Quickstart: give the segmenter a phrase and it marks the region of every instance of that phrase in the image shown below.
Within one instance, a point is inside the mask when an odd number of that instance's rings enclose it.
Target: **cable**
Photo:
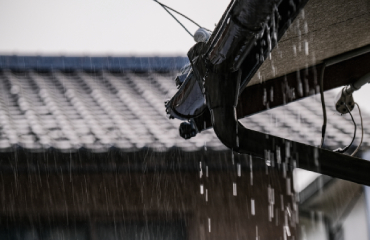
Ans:
[[[356,104],[358,108],[361,121],[361,130],[362,128],[361,140],[355,151],[350,155],[353,156],[358,152],[358,151],[362,144],[363,140],[363,131],[364,133],[363,125],[363,121],[361,112],[360,107],[355,101],[355,105]]]
[[[325,61],[321,70],[320,83],[320,89],[321,101],[323,113],[323,120],[322,131],[321,148],[323,147],[324,143],[325,135],[326,131],[327,119],[326,109],[324,96],[323,89],[323,84],[324,74],[326,66],[326,65]]]
[[[183,27],[188,33],[191,37],[194,37],[186,27],[175,17],[172,13],[167,10],[167,8],[161,5],[164,9],[168,13]]]
[[[211,32],[211,31],[203,27],[202,27],[197,23],[188,17],[181,13],[171,8],[166,5],[161,3],[156,0],[152,0],[156,2],[166,10],[167,12],[168,13],[183,27],[189,34],[190,35],[193,37],[193,36],[190,32],[170,11],[168,11],[168,9],[180,15],[193,23],[200,28],[202,28],[206,30]]]
[[[209,31],[211,31],[207,29],[203,27],[202,27],[197,23],[185,15],[171,8],[164,4],[157,1],[157,0],[153,0],[162,6],[163,7],[167,8],[172,11],[182,16],[190,21],[196,25],[201,28],[203,28]]]
[[[357,127],[352,114],[351,113],[351,112],[345,103],[344,104],[347,110],[350,115],[355,128],[353,137],[351,143],[349,145],[342,149],[343,148],[339,148],[333,151],[333,152],[337,152],[342,153],[346,152],[353,143],[356,136],[356,131]]]

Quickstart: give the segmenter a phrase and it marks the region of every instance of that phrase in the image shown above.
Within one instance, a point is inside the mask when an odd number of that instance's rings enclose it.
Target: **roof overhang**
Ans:
[[[253,26],[258,30],[259,17],[250,17],[256,12],[252,11],[238,15],[240,4],[252,4],[254,0],[237,2],[235,8],[233,0],[208,42],[196,44],[188,53],[193,71],[203,89],[205,101],[209,111],[205,111],[203,115],[191,117],[198,131],[213,126],[216,134],[223,144],[237,152],[255,155],[274,162],[274,154],[280,155],[280,149],[285,149],[284,159],[286,164],[368,185],[370,181],[364,169],[369,169],[370,165],[367,161],[296,142],[291,143],[285,139],[250,130],[244,127],[237,119],[276,107],[315,94],[319,92],[319,76],[324,73],[325,66],[329,66],[325,74],[323,91],[348,84],[369,72],[367,64],[370,40],[367,22],[369,15],[368,3],[358,0],[342,3],[335,1],[311,0],[303,12],[301,10],[307,1],[298,2],[292,1],[280,1],[277,6],[280,21],[276,40],[282,42],[278,46],[272,39],[269,26],[261,35],[255,33],[256,39],[248,30],[246,35],[242,34],[246,27]],[[271,17],[267,17],[263,23],[274,28],[276,19],[274,9]],[[259,9],[269,10],[269,1],[262,1],[254,4],[261,5]],[[172,98],[166,108],[175,108],[179,106]],[[284,37],[282,36],[300,11],[301,13]],[[271,53],[271,46],[276,48]]]

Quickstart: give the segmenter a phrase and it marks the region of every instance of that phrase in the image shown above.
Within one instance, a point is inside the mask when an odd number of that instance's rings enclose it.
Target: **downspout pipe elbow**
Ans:
[[[253,131],[246,129],[237,119],[237,114],[236,109],[239,92],[241,75],[241,70],[231,73],[225,73],[209,72],[209,80],[205,82],[206,92],[207,104],[211,114],[212,124],[216,135],[223,144],[234,151],[241,153],[252,153],[263,158],[264,151],[263,147],[266,139],[254,134]]]
[[[227,147],[236,151],[239,147],[238,126],[238,122],[236,118],[236,108],[232,106],[225,106],[211,109],[211,115],[213,128],[215,133],[221,142]]]
[[[237,120],[236,112],[236,108],[232,106],[225,106],[217,108],[211,110],[212,122],[215,133],[221,142],[227,147],[231,149],[236,152],[244,154],[252,154],[255,156],[263,158],[266,144],[268,140],[266,137],[261,137],[262,135],[246,128]]]
[[[236,113],[236,107],[238,98],[241,75],[241,71],[240,70],[236,72],[214,71],[209,71],[208,76],[205,82],[206,101],[211,114],[212,125],[217,136],[223,144],[232,149],[236,149],[238,145],[237,136],[237,127],[238,123]]]

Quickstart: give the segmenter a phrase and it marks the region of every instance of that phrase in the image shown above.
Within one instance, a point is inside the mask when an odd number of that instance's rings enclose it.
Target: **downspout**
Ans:
[[[276,20],[274,16],[276,10],[281,1],[279,0],[241,0],[232,2],[232,7],[229,15],[220,27],[220,30],[211,35],[209,47],[196,45],[189,52],[189,59],[195,59],[192,63],[195,74],[197,74],[199,79],[203,79],[206,101],[209,110],[211,114],[212,123],[215,133],[224,145],[232,149],[241,153],[248,153],[247,149],[251,146],[260,146],[263,153],[263,145],[250,140],[248,131],[238,122],[236,114],[236,107],[238,100],[241,77],[241,73],[240,66],[251,48],[264,31],[268,21],[274,26]],[[199,54],[199,58],[194,57]]]
[[[250,136],[249,132],[237,119],[236,108],[238,100],[239,90],[241,75],[241,70],[231,73],[213,72],[209,72],[209,78],[213,80],[206,82],[206,101],[211,114],[212,125],[217,136],[224,145],[233,150],[240,153],[253,153],[255,156],[257,151],[261,157],[263,157],[265,138],[257,139],[254,137]],[[253,149],[253,152],[252,152],[248,149]]]

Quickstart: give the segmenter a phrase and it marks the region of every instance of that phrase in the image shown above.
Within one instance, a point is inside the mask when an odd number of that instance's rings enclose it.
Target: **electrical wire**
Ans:
[[[168,10],[168,9],[163,6],[161,7],[163,7],[166,12],[167,10],[167,14],[168,13],[182,26],[188,33],[191,37],[194,37],[190,32],[177,18],[169,11]]]
[[[363,131],[364,133],[363,125],[363,121],[361,112],[360,107],[358,104],[358,103],[355,102],[355,104],[356,104],[358,108],[361,121],[361,128],[362,132],[361,136],[361,140],[355,151],[350,155],[353,156],[357,153],[361,146],[363,141]]]
[[[193,36],[187,28],[168,10],[170,10],[176,13],[185,18],[200,28],[202,28],[206,30],[211,32],[211,31],[203,27],[202,27],[197,23],[185,15],[179,12],[156,0],[153,0],[153,1],[158,3],[159,5],[163,7],[165,11],[171,15],[188,33],[192,38]]]
[[[346,152],[353,143],[356,136],[356,131],[357,127],[352,114],[351,113],[351,112],[346,104],[344,103],[345,106],[347,110],[350,115],[355,128],[354,130],[354,134],[351,142],[349,145],[342,149],[343,148],[339,148],[333,151],[333,152],[337,152],[342,153]]]
[[[323,89],[323,84],[324,74],[326,66],[326,63],[324,63],[322,69],[321,68],[320,83],[320,89],[321,101],[323,113],[323,120],[322,131],[321,148],[323,147],[324,143],[325,135],[326,131],[327,119],[326,109],[324,96]]]

